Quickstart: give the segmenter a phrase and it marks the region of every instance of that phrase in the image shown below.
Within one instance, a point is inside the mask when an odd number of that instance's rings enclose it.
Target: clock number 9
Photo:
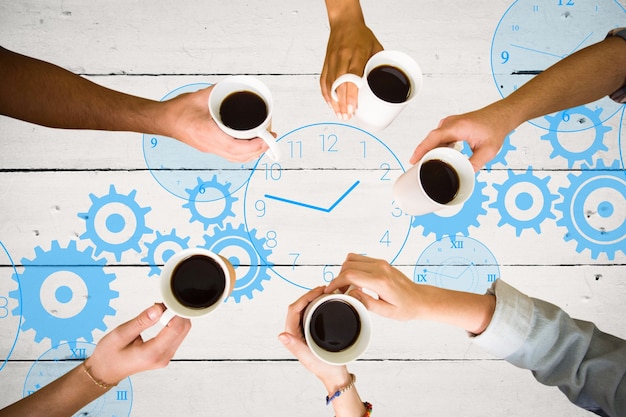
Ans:
[[[266,204],[264,200],[257,200],[254,206],[258,214],[257,213],[257,217],[264,217],[266,213]]]
[[[282,175],[282,166],[278,163],[273,163],[269,164],[264,162],[263,167],[265,174],[265,181],[270,180],[277,181],[281,179]]]
[[[510,57],[509,52],[507,51],[502,51],[501,55],[502,62],[500,63],[504,64],[508,62]]]
[[[152,137],[150,141],[150,142],[152,146],[152,148],[155,148],[157,146],[158,142],[157,138],[156,137]]]

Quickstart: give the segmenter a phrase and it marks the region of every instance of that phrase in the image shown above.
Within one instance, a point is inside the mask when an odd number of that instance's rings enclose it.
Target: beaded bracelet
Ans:
[[[356,381],[356,377],[354,374],[350,373],[351,378],[351,382],[347,385],[343,387],[338,390],[331,396],[326,396],[326,405],[329,405],[334,399],[338,397],[345,392],[351,389]]]
[[[94,383],[101,388],[106,390],[112,388],[118,384],[116,384],[110,385],[99,381],[93,377],[90,372],[86,365],[86,361],[83,361],[82,364],[83,370]]]
[[[365,406],[366,410],[365,415],[364,413],[363,417],[369,417],[371,416],[373,407],[371,403],[367,402],[364,402],[363,405]]]

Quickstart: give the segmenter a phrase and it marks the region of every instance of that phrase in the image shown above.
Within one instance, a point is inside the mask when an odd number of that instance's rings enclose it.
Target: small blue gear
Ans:
[[[482,193],[487,184],[476,179],[475,187],[473,192],[469,199],[465,202],[459,212],[452,216],[447,217],[432,213],[413,217],[412,222],[412,227],[423,226],[423,236],[427,236],[431,233],[435,233],[437,241],[445,236],[454,236],[458,234],[469,236],[469,226],[479,227],[478,216],[486,214],[487,210],[483,208],[483,204],[488,200],[488,197]]]
[[[148,276],[156,275],[160,274],[161,268],[158,266],[165,263],[175,252],[185,249],[189,247],[188,242],[190,237],[183,238],[176,235],[176,229],[173,229],[168,235],[164,235],[157,231],[156,234],[156,238],[150,243],[145,243],[145,245],[148,250],[147,256],[141,259],[149,265],[150,265],[150,270]]]
[[[206,231],[212,225],[222,226],[225,219],[230,216],[234,217],[235,213],[232,210],[233,203],[239,199],[231,195],[230,188],[232,183],[228,182],[222,184],[217,179],[217,174],[209,181],[205,181],[199,177],[197,179],[197,184],[195,188],[185,190],[189,195],[188,202],[183,205],[183,208],[188,208],[191,213],[190,222],[197,221],[203,224]],[[220,213],[212,217],[205,216],[199,212],[197,206],[198,202],[196,198],[199,194],[206,194],[207,192],[216,193],[216,196],[210,201],[223,200],[224,208]]]
[[[585,162],[591,164],[594,155],[599,151],[605,151],[609,149],[603,143],[604,134],[612,129],[610,127],[602,125],[600,114],[604,109],[600,108],[592,110],[585,106],[581,106],[558,112],[553,116],[545,116],[545,119],[550,123],[549,132],[541,137],[542,140],[548,140],[554,148],[549,158],[553,159],[558,156],[565,158],[568,162],[568,168],[572,168],[577,161]],[[582,115],[582,119],[587,118],[592,121],[595,131],[595,137],[593,142],[587,149],[577,152],[572,152],[564,148],[558,139],[559,125],[563,122],[570,119],[573,114],[577,114]]]
[[[558,189],[564,200],[554,207],[562,213],[562,218],[557,221],[557,225],[565,227],[567,231],[565,241],[573,240],[577,242],[576,251],[580,253],[585,249],[589,249],[593,259],[597,259],[600,253],[605,253],[609,259],[613,261],[616,250],[626,254],[626,220],[623,208],[626,200],[626,181],[619,168],[619,161],[615,161],[610,167],[605,166],[600,158],[595,169],[591,169],[583,163],[581,173],[577,175],[571,173],[567,176],[571,185]],[[621,209],[613,202],[607,200],[588,202],[591,194],[600,189],[611,190],[623,199],[621,203]],[[590,218],[598,219],[598,215],[601,219],[617,219],[618,225],[610,230],[590,224]],[[593,207],[588,206],[593,203]]]
[[[511,144],[510,136],[515,132],[511,131],[505,138],[503,142],[502,146],[495,157],[485,164],[485,168],[487,172],[491,172],[495,164],[499,163],[504,166],[508,165],[506,158],[509,152],[516,150],[517,148]],[[463,146],[461,150],[462,153],[469,157],[474,153],[467,142],[463,142]]]
[[[95,256],[98,256],[102,251],[114,254],[117,261],[121,260],[122,253],[130,250],[141,251],[139,244],[141,239],[144,234],[152,233],[152,229],[148,228],[145,221],[145,215],[152,209],[149,207],[140,207],[135,200],[136,190],[131,191],[127,196],[116,192],[115,186],[111,183],[108,196],[96,197],[93,193],[89,196],[93,204],[87,213],[79,213],[78,216],[86,221],[86,231],[79,237],[89,239],[95,244]],[[131,210],[134,216],[135,224],[132,234],[128,233],[129,237],[123,242],[114,242],[101,231],[96,230],[96,219],[100,211],[110,204],[121,204]],[[103,224],[107,232],[115,236],[125,231],[129,224],[121,213],[114,212],[109,214]]]
[[[555,194],[551,194],[547,184],[549,180],[548,177],[541,179],[532,174],[532,167],[528,167],[526,173],[517,175],[511,170],[508,171],[508,178],[502,185],[494,184],[494,187],[498,193],[496,201],[489,206],[497,209],[501,217],[498,226],[505,224],[509,224],[516,228],[516,236],[520,237],[522,230],[533,228],[537,233],[541,232],[540,226],[543,221],[549,218],[557,218],[552,212],[552,207],[553,203],[559,196]],[[537,203],[542,205],[541,211],[536,214],[533,218],[521,220],[515,217],[507,207],[507,198],[510,192],[515,192],[514,203],[517,209],[525,211],[535,207]],[[526,191],[529,188],[537,190],[542,194],[541,201],[537,201],[531,194]],[[519,184],[525,184],[525,190],[518,192],[512,188]]]
[[[35,329],[35,340],[38,344],[44,338],[50,338],[53,347],[64,341],[74,345],[79,338],[93,342],[92,331],[96,329],[105,331],[107,328],[103,320],[105,315],[115,315],[116,311],[110,307],[110,300],[118,297],[118,292],[111,290],[108,284],[115,279],[115,275],[104,273],[105,259],[96,260],[92,258],[93,248],[88,248],[81,252],[77,249],[75,241],[70,241],[67,248],[61,248],[58,241],[52,241],[50,251],[45,251],[39,246],[35,248],[35,256],[34,260],[21,259],[25,269],[19,277],[22,295],[22,305],[11,312],[15,315],[21,313],[24,318],[21,330]],[[72,317],[63,318],[47,310],[41,302],[42,286],[53,274],[64,271],[77,275],[83,281],[88,291],[87,301],[80,311]],[[57,302],[64,303],[73,298],[72,289],[66,286],[57,288],[54,295]],[[8,296],[19,299],[20,295],[18,291],[11,291]],[[13,276],[13,280],[18,280],[18,276]]]
[[[267,280],[271,278],[267,270],[274,265],[268,262],[264,264],[263,259],[267,259],[271,254],[271,250],[264,248],[265,242],[265,238],[257,239],[255,228],[247,232],[243,224],[236,229],[228,223],[224,229],[214,228],[213,235],[205,235],[205,243],[203,247],[213,252],[221,255],[227,258],[233,266],[236,272],[244,266],[249,268],[246,274],[243,277],[238,274],[231,296],[238,304],[244,294],[248,299],[252,299],[254,289],[260,292],[263,290],[262,281]],[[236,251],[238,248],[244,251],[248,259],[244,262],[238,256],[229,256],[229,252]],[[260,247],[261,253],[258,252]]]

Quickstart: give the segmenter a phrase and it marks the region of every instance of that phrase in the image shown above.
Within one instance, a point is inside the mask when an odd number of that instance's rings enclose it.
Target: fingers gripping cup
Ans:
[[[383,50],[372,56],[366,64],[363,77],[348,73],[342,75],[336,79],[331,88],[331,95],[334,100],[338,101],[336,90],[341,84],[348,82],[355,84],[359,90],[356,117],[365,127],[375,130],[384,129],[395,119],[400,112],[416,95],[421,87],[423,76],[418,64],[408,55],[399,51]]]
[[[213,88],[209,97],[209,110],[212,117],[222,131],[235,138],[245,140],[260,137],[269,145],[268,155],[275,161],[280,159],[280,152],[275,139],[269,130],[271,126],[273,103],[271,93],[267,86],[255,77],[240,75],[228,77],[216,84]]]
[[[314,355],[324,362],[334,365],[342,365],[355,360],[363,354],[369,344],[371,336],[371,324],[368,312],[364,305],[356,299],[346,294],[340,294],[334,293],[320,296],[309,304],[303,315],[303,330],[306,342]]]
[[[236,278],[234,269],[230,262],[217,254],[201,248],[190,248],[174,254],[167,262],[163,268],[160,278],[160,290],[163,302],[167,308],[159,321],[166,326],[175,315],[186,318],[194,318],[207,315],[222,305],[233,289]]]
[[[393,197],[400,208],[408,214],[416,216],[461,205],[470,197],[474,189],[475,177],[474,169],[466,156],[454,149],[445,147],[440,147],[427,152],[421,160],[398,178],[393,186]]]

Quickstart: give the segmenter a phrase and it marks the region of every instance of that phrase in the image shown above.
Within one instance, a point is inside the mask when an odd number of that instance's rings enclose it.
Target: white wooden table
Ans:
[[[158,300],[157,275],[162,255],[176,245],[172,231],[189,246],[216,242],[220,235],[226,255],[241,260],[237,277],[253,275],[252,282],[212,316],[197,321],[168,368],[133,376],[101,401],[91,416],[250,416],[333,415],[324,404],[324,387],[295,361],[275,338],[283,327],[287,306],[310,286],[323,284],[323,271],[334,272],[354,238],[335,230],[365,208],[347,201],[347,210],[330,219],[324,232],[312,235],[307,220],[285,207],[286,226],[256,223],[253,200],[246,201],[246,180],[228,199],[232,213],[214,225],[205,220],[223,212],[224,200],[198,204],[194,215],[188,202],[157,181],[143,152],[150,153],[150,138],[140,134],[53,130],[2,117],[0,121],[0,348],[0,407],[17,400],[62,368],[54,357],[72,352],[88,352],[103,334]],[[255,74],[271,88],[275,103],[273,128],[280,136],[315,123],[304,135],[288,134],[282,143],[286,153],[288,140],[317,140],[320,134],[332,134],[338,122],[320,97],[319,80],[329,30],[323,2],[309,0],[252,2],[135,0],[82,2],[71,0],[60,2],[1,2],[0,7],[0,43],[7,48],[54,63],[111,88],[157,100],[190,83],[214,83],[230,74]],[[528,294],[551,301],[577,317],[597,323],[602,330],[625,338],[626,258],[622,234],[621,247],[604,249],[580,237],[568,240],[574,227],[564,223],[568,196],[585,173],[579,161],[570,166],[564,158],[551,156],[553,149],[544,129],[527,122],[513,133],[507,160],[480,172],[476,212],[464,215],[456,244],[464,242],[462,256],[478,264],[490,255],[497,275]],[[365,357],[351,365],[362,397],[374,404],[374,416],[584,416],[557,389],[541,386],[525,371],[493,358],[471,345],[462,331],[431,323],[399,323],[373,317],[374,337]],[[444,4],[433,0],[384,2],[362,1],[367,22],[387,49],[403,50],[417,59],[425,75],[423,90],[386,131],[373,134],[406,169],[414,147],[444,116],[478,108],[499,98],[490,67],[490,47],[496,26],[512,2],[500,0]],[[448,274],[432,275],[437,268],[456,268],[451,242],[436,224],[405,218],[408,239],[396,248],[395,265],[416,281],[424,268],[442,285],[454,285]],[[523,198],[533,178],[553,200],[537,229],[520,229],[520,221],[502,222],[503,192],[513,191]],[[329,269],[272,258],[271,231],[307,240],[306,253],[328,258]],[[621,111],[602,123],[604,149],[594,154],[594,164],[623,169],[619,144],[626,141]],[[333,185],[344,175],[308,159],[305,178]],[[106,242],[106,228],[138,231],[135,247]],[[608,187],[594,198],[614,205],[613,217],[624,222],[624,198]],[[83,214],[97,212],[101,207],[110,221],[90,230]],[[275,266],[247,267],[257,244]],[[63,322],[63,330],[34,312],[34,304]],[[589,142],[589,130],[567,134],[568,143]],[[390,186],[371,189],[380,194],[380,205],[389,204]],[[252,174],[255,186],[260,186],[263,159]],[[471,275],[461,276],[455,285],[471,286]],[[623,191],[624,171],[612,170],[607,175],[620,179]],[[355,130],[350,140],[360,140],[368,134]],[[54,265],[56,259],[69,259],[73,265]],[[302,192],[293,182],[283,192]],[[244,233],[252,228],[264,228],[262,235]],[[507,201],[509,212],[515,205],[515,193]],[[333,199],[328,190],[313,197]],[[510,179],[521,179],[521,189],[514,188]],[[471,260],[474,250],[487,253]],[[416,267],[419,259],[433,264]],[[51,270],[36,266],[54,264]]]

